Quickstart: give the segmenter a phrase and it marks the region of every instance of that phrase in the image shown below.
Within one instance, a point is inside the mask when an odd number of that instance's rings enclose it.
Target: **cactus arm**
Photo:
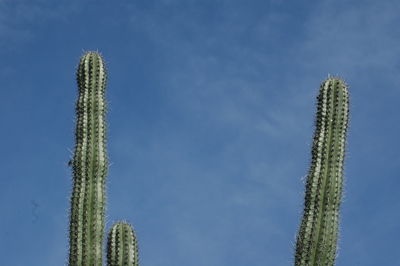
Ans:
[[[70,242],[69,265],[79,266],[95,265],[99,266],[102,265],[102,246],[104,230],[105,196],[105,180],[107,173],[108,164],[105,139],[106,135],[106,125],[105,120],[106,104],[105,100],[106,74],[105,66],[102,58],[97,52],[88,52],[81,57],[77,72],[77,79],[79,90],[79,95],[76,106],[76,112],[77,118],[75,139],[76,139],[75,151],[72,163],[73,171],[73,190],[71,198],[70,227]]]
[[[138,266],[138,248],[136,236],[133,229],[129,224],[122,222],[117,222],[111,229],[108,236],[107,251],[107,266],[118,266],[122,265],[131,266]]]
[[[312,161],[307,180],[305,197],[304,212],[297,238],[295,260],[295,266],[333,266],[335,262],[338,231],[339,217],[339,209],[342,195],[343,179],[343,166],[348,118],[348,92],[346,84],[341,80],[337,78],[329,78],[320,86],[320,93],[318,97],[318,107],[316,121],[316,127],[313,144],[312,153]]]

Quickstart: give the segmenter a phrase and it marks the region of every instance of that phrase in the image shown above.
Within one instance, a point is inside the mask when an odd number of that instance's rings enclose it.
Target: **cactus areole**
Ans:
[[[307,179],[306,186],[304,210],[303,216],[297,238],[295,261],[295,266],[333,266],[336,255],[339,220],[339,209],[341,202],[343,183],[343,165],[345,152],[346,134],[348,124],[349,104],[348,90],[346,85],[341,79],[335,78],[329,78],[321,85],[318,98],[316,121],[316,127],[312,149],[312,160]]]

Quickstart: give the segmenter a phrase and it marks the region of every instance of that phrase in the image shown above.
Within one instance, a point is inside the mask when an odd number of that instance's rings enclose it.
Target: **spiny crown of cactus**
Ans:
[[[348,123],[349,103],[348,90],[347,86],[341,79],[329,77],[326,81],[322,83],[317,100],[318,100],[316,120],[316,126],[312,149],[312,160],[307,179],[306,186],[304,210],[303,216],[297,238],[295,261],[295,266],[333,266],[336,255],[339,220],[339,208],[341,203],[343,183],[343,164],[345,152],[346,134]]]
[[[138,247],[136,238],[134,230],[133,231],[132,226],[127,223],[123,222],[117,222],[111,229],[108,236],[107,253],[107,266],[118,266],[122,265],[131,266],[138,266]]]
[[[105,195],[105,185],[108,166],[106,147],[106,125],[105,118],[106,108],[105,93],[107,76],[104,61],[100,54],[96,52],[87,52],[81,57],[77,72],[77,81],[79,89],[79,94],[76,106],[76,117],[75,152],[71,163],[73,168],[73,189],[71,198],[69,252],[69,266],[101,266],[102,262],[104,231],[105,207],[106,202]],[[136,264],[117,264],[121,265],[137,265],[137,250],[136,239],[131,226],[125,223],[118,223],[111,229],[110,237],[114,236],[111,232],[124,232],[124,243],[128,240],[136,244],[116,245],[107,249],[112,253],[107,257],[114,258],[111,254],[136,254],[128,257],[135,259]],[[113,239],[109,239],[109,243],[114,244]],[[118,265],[111,262],[108,265]]]

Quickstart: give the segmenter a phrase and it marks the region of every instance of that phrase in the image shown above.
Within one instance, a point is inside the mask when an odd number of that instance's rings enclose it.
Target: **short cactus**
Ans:
[[[111,229],[108,236],[107,253],[107,266],[118,266],[122,265],[127,266],[138,266],[138,247],[137,243],[136,236],[132,228],[129,224],[122,222],[117,222]]]
[[[343,164],[345,152],[346,134],[348,123],[349,103],[348,90],[346,85],[341,79],[330,77],[321,85],[318,100],[316,120],[316,128],[313,142],[311,167],[308,174],[306,186],[304,212],[297,238],[295,261],[295,266],[333,266],[335,261],[336,254],[339,220],[339,208],[341,203],[343,182]]]
[[[74,157],[71,162],[73,173],[73,189],[71,199],[70,224],[70,229],[69,242],[70,246],[69,255],[69,266],[102,266],[102,261],[104,232],[105,206],[106,202],[105,197],[105,185],[108,166],[108,162],[106,148],[106,124],[105,119],[106,107],[105,94],[107,74],[103,58],[96,52],[88,52],[81,57],[77,72],[77,81],[79,89],[79,95],[76,106],[76,115],[77,115],[75,136],[76,140]]]

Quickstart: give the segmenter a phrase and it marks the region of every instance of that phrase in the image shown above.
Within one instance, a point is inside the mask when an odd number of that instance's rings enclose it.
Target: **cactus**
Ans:
[[[339,218],[339,209],[342,195],[343,179],[343,165],[345,150],[346,134],[348,122],[349,103],[347,86],[341,79],[329,77],[326,81],[321,84],[318,100],[316,120],[316,128],[313,141],[311,166],[307,177],[304,210],[303,216],[297,238],[295,258],[295,266],[333,266],[335,261],[337,245]]]
[[[75,138],[76,140],[74,156],[70,164],[73,170],[73,189],[71,199],[69,245],[69,266],[98,266],[102,265],[103,243],[105,211],[105,183],[108,167],[108,162],[106,148],[106,126],[105,117],[106,109],[105,92],[107,75],[103,58],[96,52],[87,52],[81,57],[77,72],[77,81],[79,89],[79,95],[76,106],[76,113],[77,117]]]
[[[132,228],[129,224],[122,222],[117,222],[112,228],[109,233],[108,237],[107,252],[107,266],[118,266],[122,265],[131,266],[138,266],[138,249],[136,237],[134,232]]]
[[[107,74],[103,58],[96,52],[87,52],[81,57],[77,72],[77,79],[79,90],[79,95],[76,106],[76,113],[77,117],[75,138],[76,140],[74,156],[70,163],[73,170],[73,188],[71,200],[69,243],[69,266],[102,266],[105,210],[105,185],[108,166],[106,147],[106,124],[105,119],[106,107],[105,94]],[[295,266],[334,266],[336,254],[339,220],[339,210],[341,202],[343,182],[343,166],[349,110],[347,85],[340,79],[330,77],[321,84],[317,108],[315,135],[313,141],[311,166],[307,177],[304,208],[303,216],[297,236],[295,259]],[[118,222],[109,230],[107,245],[107,266],[138,266],[138,247],[136,237],[132,227],[127,222]]]

